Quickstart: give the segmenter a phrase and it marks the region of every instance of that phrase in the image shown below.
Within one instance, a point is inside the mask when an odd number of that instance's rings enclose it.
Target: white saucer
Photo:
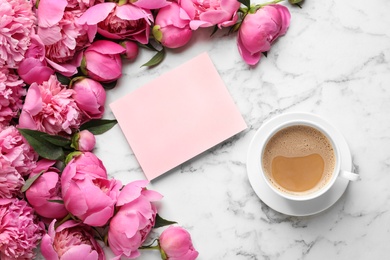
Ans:
[[[285,121],[296,119],[301,119],[313,121],[328,126],[331,136],[334,137],[334,141],[338,144],[341,156],[341,169],[346,170],[352,170],[352,159],[348,145],[341,133],[327,122],[323,119],[313,114],[307,113],[295,113],[286,113],[275,117],[263,124],[256,132],[249,146],[247,158],[247,167],[248,177],[252,187],[260,199],[271,208],[283,214],[294,216],[306,216],[315,214],[324,211],[333,205],[342,195],[349,184],[349,180],[339,177],[331,188],[325,193],[319,197],[308,201],[294,201],[283,198],[274,193],[260,174],[260,159],[261,149],[260,145],[264,140],[269,132],[276,126]]]

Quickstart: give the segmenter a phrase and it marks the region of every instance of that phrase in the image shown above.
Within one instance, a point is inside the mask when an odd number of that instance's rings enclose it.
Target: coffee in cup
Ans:
[[[262,157],[262,166],[266,177],[273,187],[282,193],[295,196],[305,196],[323,189],[332,180],[337,160],[337,156],[335,153],[335,149],[332,143],[325,134],[318,129],[312,126],[301,124],[294,124],[283,128],[275,132],[268,140],[263,150]]]

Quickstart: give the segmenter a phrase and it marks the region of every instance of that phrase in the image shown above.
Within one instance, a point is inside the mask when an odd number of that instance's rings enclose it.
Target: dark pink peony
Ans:
[[[111,220],[108,233],[108,239],[110,247],[115,255],[118,256],[114,259],[120,259],[121,256],[131,258],[137,258],[141,253],[137,250],[145,240],[154,225],[157,212],[155,205],[152,202],[160,200],[163,197],[157,192],[146,189],[147,181],[136,181],[128,184],[122,189],[116,206],[120,209]]]
[[[85,224],[93,226],[104,226],[113,215],[115,206],[119,193],[119,191],[122,186],[121,182],[114,179],[110,180],[107,179],[107,174],[102,163],[94,154],[88,152],[74,158],[67,164],[62,173],[61,178],[61,182],[62,194],[65,207],[73,215],[79,218]]]
[[[43,238],[41,244],[41,251],[46,260],[74,260],[78,259],[93,260],[105,260],[105,256],[101,247],[94,238],[90,227],[74,221],[72,220],[67,221],[56,228],[54,228],[56,221],[54,219],[48,228],[48,232]]]
[[[19,120],[19,127],[45,132],[49,134],[55,134],[64,133],[71,134],[74,129],[78,129],[81,122],[81,112],[73,98],[74,90],[68,89],[62,85],[53,74],[49,79],[41,84],[34,83],[30,86],[26,96],[26,99]]]
[[[82,25],[86,24],[90,26],[90,30],[95,29],[103,36],[110,39],[124,39],[133,40],[144,44],[148,43],[150,31],[151,22],[153,22],[153,17],[151,11],[132,4],[128,4],[118,5],[117,3],[107,2],[92,6],[78,19],[78,23]]]
[[[167,258],[165,259],[174,260],[192,260],[196,259],[199,253],[195,249],[193,246],[190,234],[184,229],[180,227],[176,226],[170,226],[162,232],[159,238],[159,245],[163,253]]]
[[[241,25],[238,34],[237,41],[239,53],[247,64],[254,65],[258,63],[263,52],[269,51],[273,42],[279,37],[286,33],[290,23],[290,13],[287,7],[277,4],[273,4],[262,7],[254,13],[248,13]]]
[[[30,204],[39,215],[50,219],[57,218],[57,219],[65,217],[68,213],[65,207],[62,203],[53,202],[52,200],[62,200],[60,181],[60,174],[58,170],[54,167],[52,167],[55,161],[51,161],[44,159],[37,162],[37,166],[34,170],[30,175],[30,178],[42,172],[44,173],[29,187],[25,194],[27,199]]]
[[[72,88],[74,91],[73,97],[76,103],[87,119],[87,120],[94,119],[101,119],[105,110],[104,107],[106,99],[106,92],[102,85],[99,82],[89,78],[83,78],[79,77],[81,78],[73,83]]]
[[[22,107],[23,103],[22,102],[22,97],[26,96],[26,91],[24,87],[25,85],[23,81],[11,70],[7,69],[5,66],[0,69],[0,126],[7,126],[13,118],[15,118]]]
[[[34,251],[44,234],[44,224],[38,220],[32,208],[28,205],[26,201],[15,199],[0,199],[0,259],[5,260],[26,259],[33,259],[35,255]]]
[[[19,63],[19,66],[17,71],[19,76],[28,84],[31,84],[35,82],[39,84],[43,84],[43,81],[47,81],[52,74],[54,74],[54,70],[49,67],[45,59],[45,47],[38,35],[34,34],[31,37],[31,43],[28,49],[25,54],[25,58]]]
[[[177,3],[172,2],[170,5],[166,6],[158,11],[153,29],[153,34],[156,39],[164,46],[171,48],[176,48],[181,47],[188,43],[192,36],[192,31],[189,26],[190,20],[189,16],[186,13]]]
[[[5,1],[1,1],[0,6],[0,67],[17,68],[18,64],[24,57],[24,55],[30,43],[30,35],[36,21],[35,15],[32,10],[32,5],[31,1],[25,0],[9,0]]]

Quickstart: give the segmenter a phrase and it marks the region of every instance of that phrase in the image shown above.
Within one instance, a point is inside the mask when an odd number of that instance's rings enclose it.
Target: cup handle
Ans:
[[[346,171],[341,170],[339,176],[340,176],[351,181],[356,181],[360,179],[360,175],[352,172]]]

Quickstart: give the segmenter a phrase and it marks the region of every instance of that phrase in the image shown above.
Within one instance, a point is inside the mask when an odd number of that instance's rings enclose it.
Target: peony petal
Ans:
[[[45,234],[42,239],[40,249],[42,254],[46,260],[57,260],[59,259],[57,253],[54,249],[53,246],[53,242],[51,237],[47,234]]]
[[[138,0],[132,4],[134,5],[144,9],[151,9],[149,10],[156,9],[160,9],[170,4],[171,3],[165,0],[156,0],[152,1],[148,0]]]
[[[47,28],[39,27],[38,26],[38,31],[37,33],[44,45],[51,45],[56,43],[62,39],[61,28],[58,26],[55,26]]]
[[[127,50],[122,46],[114,42],[106,40],[99,40],[95,42],[90,46],[88,47],[86,51],[94,51],[103,54],[120,54],[125,52]]]
[[[210,23],[211,25],[215,25],[227,20],[229,20],[231,19],[230,14],[222,10],[211,10],[200,14],[199,18],[202,21]]]
[[[41,27],[50,27],[57,24],[62,18],[64,14],[65,7],[66,7],[68,3],[67,0],[40,0],[37,12],[38,22],[38,26]]]
[[[103,3],[97,4],[87,9],[83,15],[78,19],[75,21],[79,24],[82,24],[95,25],[104,20],[116,6],[116,3],[106,2],[108,3]]]
[[[53,68],[57,71],[64,75],[69,77],[75,75],[77,72],[77,67],[79,66],[72,64],[58,64],[54,62],[47,58],[46,59],[47,63]]]
[[[122,5],[117,7],[115,11],[116,16],[124,20],[133,20],[146,19],[150,25],[150,21],[153,21],[152,15],[151,15],[150,11],[148,11],[133,5]]]
[[[254,65],[258,63],[261,57],[261,52],[253,53],[253,54],[248,51],[245,47],[241,41],[241,38],[239,34],[237,38],[238,49],[241,56],[246,63],[250,65]]]
[[[38,84],[35,83],[30,86],[26,96],[25,103],[23,107],[24,112],[25,111],[27,111],[33,116],[40,112],[42,109],[42,101],[41,92],[39,88]]]
[[[80,245],[74,245],[67,250],[61,257],[61,260],[73,260],[77,259],[88,260],[94,260],[98,259],[98,253],[94,250],[92,250],[91,246],[86,244],[82,244]]]
[[[189,24],[191,29],[193,30],[197,30],[200,27],[209,27],[213,25],[205,21],[195,20],[191,20]]]

